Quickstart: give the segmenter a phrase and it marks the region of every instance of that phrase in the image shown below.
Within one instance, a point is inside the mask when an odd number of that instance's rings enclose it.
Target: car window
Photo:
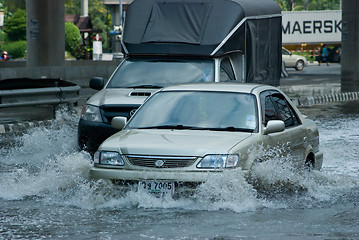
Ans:
[[[287,50],[282,48],[282,55],[290,55],[290,54]]]
[[[280,93],[276,93],[271,96],[273,102],[276,106],[278,110],[278,115],[279,119],[284,121],[286,127],[290,127],[299,125],[299,121],[293,111],[288,104],[283,95],[279,94]]]
[[[274,105],[270,96],[271,95],[269,95],[265,97],[265,101],[264,116],[264,124],[267,125],[268,121],[273,120],[279,120],[279,117],[276,109]]]
[[[235,77],[233,69],[230,61],[229,58],[226,58],[222,60],[220,66],[220,81],[222,82],[231,80],[235,80]]]
[[[300,121],[299,119],[283,95],[278,92],[270,91],[266,91],[260,94],[261,99],[263,116],[263,122],[266,127],[268,121],[273,120],[280,120],[284,121],[286,127],[290,127],[299,125]]]
[[[258,123],[257,104],[254,95],[250,94],[223,92],[210,92],[174,91],[172,92],[159,92],[149,99],[132,118],[128,125],[128,128],[150,128],[156,126],[179,126],[210,130],[237,129],[257,131],[258,127]]]
[[[210,59],[153,59],[143,58],[139,59],[126,59],[116,71],[106,87],[109,88],[125,88],[143,86],[149,86],[161,87],[178,84],[197,82],[214,82],[214,61]]]

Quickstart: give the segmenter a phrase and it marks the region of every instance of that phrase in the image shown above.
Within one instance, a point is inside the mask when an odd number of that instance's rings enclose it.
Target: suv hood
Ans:
[[[224,132],[196,130],[157,130],[151,129],[149,130],[123,130],[107,139],[100,147],[101,150],[110,150],[119,149],[122,154],[156,155],[187,156],[196,156],[200,157],[209,154],[226,154],[237,144],[252,135],[251,133],[237,132]]]
[[[108,89],[104,89],[93,95],[87,102],[87,104],[98,106],[109,105],[130,105],[128,104],[135,105],[141,105],[146,99],[148,97],[153,93],[160,89],[145,89],[123,88],[110,88]]]

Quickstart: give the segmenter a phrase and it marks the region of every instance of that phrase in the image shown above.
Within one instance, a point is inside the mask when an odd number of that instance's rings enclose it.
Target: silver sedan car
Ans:
[[[282,151],[289,153],[294,165],[299,168],[306,167],[320,170],[324,156],[319,149],[319,134],[315,122],[303,116],[286,95],[279,89],[271,86],[252,84],[224,83],[205,83],[203,84],[191,84],[167,87],[156,92],[142,105],[128,123],[124,117],[116,117],[111,121],[114,127],[122,130],[105,140],[94,155],[94,165],[90,171],[90,176],[95,179],[107,179],[124,186],[133,185],[150,192],[173,193],[182,188],[194,188],[205,181],[215,173],[229,171],[240,168],[246,175],[250,171],[253,165],[260,161],[264,161],[263,156],[259,159],[252,157],[258,146],[266,148],[276,148],[280,147]]]
[[[298,71],[302,71],[306,65],[307,66],[308,66],[308,62],[306,58],[304,56],[298,55],[293,54],[286,49],[284,48],[282,48],[282,60],[284,63],[286,68],[294,68]]]

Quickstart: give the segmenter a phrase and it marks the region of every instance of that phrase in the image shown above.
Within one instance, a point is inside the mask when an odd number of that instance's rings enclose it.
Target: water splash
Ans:
[[[257,162],[248,178],[238,169],[216,174],[198,188],[194,195],[190,197],[182,197],[174,199],[169,196],[159,197],[140,191],[135,188],[126,192],[118,191],[118,188],[108,181],[100,180],[96,181],[88,179],[88,172],[91,166],[91,156],[85,152],[79,152],[77,148],[77,115],[60,112],[57,119],[52,126],[35,128],[22,135],[15,138],[11,148],[0,151],[0,198],[4,200],[20,200],[26,198],[36,198],[49,204],[72,206],[82,209],[112,209],[133,208],[168,209],[175,208],[189,210],[204,210],[208,211],[227,210],[238,212],[256,211],[263,208],[276,208],[309,207],[320,204],[326,204],[338,201],[354,189],[358,189],[358,160],[355,154],[339,156],[333,154],[333,143],[343,148],[346,152],[350,152],[349,148],[358,149],[357,144],[359,136],[351,130],[359,128],[357,120],[349,121],[349,127],[340,121],[325,123],[319,122],[321,137],[321,142],[325,156],[323,169],[319,171],[307,171],[299,170],[293,165],[290,154],[285,154],[282,148],[265,149],[258,145],[252,156],[266,161]]]
[[[257,198],[257,192],[252,185],[248,183],[241,169],[237,169],[235,170],[229,170],[222,173],[215,174],[208,181],[203,184],[199,186],[198,190],[195,195],[196,201],[207,210],[212,210],[227,209],[239,212],[253,211],[259,208],[264,207],[267,203]]]

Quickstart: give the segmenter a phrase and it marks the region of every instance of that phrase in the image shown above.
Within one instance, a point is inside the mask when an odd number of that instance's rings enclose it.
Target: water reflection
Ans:
[[[335,82],[331,83],[326,82],[326,83],[303,84],[297,85],[294,84],[290,85],[284,85],[280,86],[280,89],[286,93],[289,97],[293,97],[312,96],[324,96],[324,95],[340,93],[341,91],[341,87],[340,82]]]
[[[298,107],[301,112],[305,115],[312,119],[330,119],[335,118],[339,116],[346,115],[346,117],[349,117],[359,115],[359,101],[349,101],[351,102],[329,103],[321,105],[305,106],[300,106]]]

